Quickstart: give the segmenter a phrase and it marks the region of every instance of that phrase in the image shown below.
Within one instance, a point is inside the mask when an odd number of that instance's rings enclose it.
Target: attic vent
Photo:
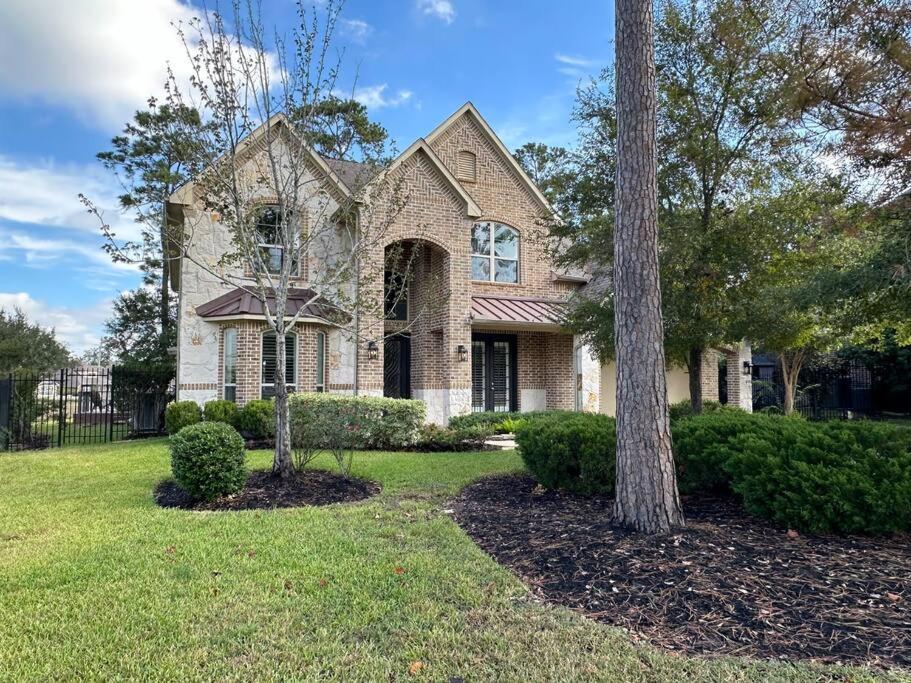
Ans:
[[[477,160],[475,154],[466,150],[462,150],[458,152],[457,167],[457,175],[460,180],[475,182],[477,178]]]

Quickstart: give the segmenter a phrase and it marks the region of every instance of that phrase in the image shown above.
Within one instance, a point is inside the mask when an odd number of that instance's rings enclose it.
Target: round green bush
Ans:
[[[176,401],[168,404],[165,413],[165,427],[168,434],[173,435],[180,431],[184,427],[198,423],[202,421],[202,412],[198,404],[194,401]]]
[[[584,494],[600,493],[613,494],[615,484],[615,464],[616,434],[615,419],[604,415],[585,413],[555,413],[541,415],[523,421],[518,427],[516,437],[519,452],[527,468],[544,487],[557,488]]]
[[[236,428],[244,437],[252,439],[273,439],[275,434],[275,414],[274,401],[265,399],[258,399],[247,402],[238,412],[235,421]]]
[[[235,493],[242,489],[246,480],[245,453],[243,440],[236,430],[226,424],[217,422],[202,422],[186,427],[170,437],[172,473],[179,484],[193,499],[210,501],[224,495]]]
[[[238,410],[234,402],[226,400],[211,400],[205,403],[203,410],[204,420],[208,422],[222,422],[233,426],[236,421]]]
[[[669,405],[669,419],[673,421],[694,416],[694,414],[690,400],[686,399]],[[702,414],[718,412],[745,412],[732,406],[727,406],[717,401],[705,400],[703,403]]]

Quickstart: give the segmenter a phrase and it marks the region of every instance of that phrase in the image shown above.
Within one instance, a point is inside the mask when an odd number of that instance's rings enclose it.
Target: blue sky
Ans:
[[[20,306],[38,323],[56,328],[58,335],[77,353],[97,342],[113,296],[138,284],[140,278],[132,267],[112,264],[102,249],[97,223],[85,214],[75,195],[83,191],[105,209],[106,217],[123,236],[137,230],[129,217],[116,214],[117,181],[93,159],[149,95],[160,92],[167,61],[179,72],[185,63],[171,24],[198,14],[198,7],[176,0],[4,0],[0,5],[0,307]],[[385,125],[401,150],[432,129],[467,100],[472,100],[511,150],[529,140],[568,145],[574,138],[570,117],[576,84],[612,60],[613,10],[612,2],[501,0],[348,0],[343,8],[336,45],[344,48],[343,81],[368,108],[372,117]],[[264,0],[266,22],[280,26],[294,20],[294,5],[288,0]]]

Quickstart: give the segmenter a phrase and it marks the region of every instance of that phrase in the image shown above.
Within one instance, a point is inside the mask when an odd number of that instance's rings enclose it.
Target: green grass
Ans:
[[[538,604],[519,581],[480,551],[443,511],[448,497],[479,476],[518,469],[522,463],[514,452],[459,454],[366,453],[356,457],[355,474],[381,481],[383,494],[362,504],[267,512],[199,513],[156,508],[150,494],[156,482],[170,473],[165,441],[159,440],[0,456],[0,679],[144,680],[283,679],[366,681],[392,680],[545,681],[594,680],[655,681],[702,680],[866,680],[875,677],[870,671],[675,656],[633,643],[628,636],[565,609]],[[252,466],[266,467],[269,454],[253,453]],[[408,667],[418,660],[424,666],[413,676]]]

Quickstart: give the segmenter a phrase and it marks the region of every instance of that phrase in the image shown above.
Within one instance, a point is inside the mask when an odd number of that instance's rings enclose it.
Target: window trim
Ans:
[[[257,208],[257,217],[255,227],[257,240],[256,249],[260,256],[254,263],[254,270],[258,268],[260,261],[264,261],[261,254],[263,250],[270,249],[281,250],[281,262],[283,266],[286,255],[286,249],[283,245],[258,241],[262,235],[259,230],[259,227],[262,216],[268,211],[272,210],[279,215],[279,222],[276,229],[280,229],[284,221],[284,215],[279,209],[278,205],[270,203],[265,203]],[[300,259],[299,258],[296,267],[292,267],[290,274],[291,277],[300,277],[301,269]],[[276,275],[280,274],[281,270],[270,270],[264,262],[265,269],[264,272],[270,275]],[[291,215],[293,221],[293,212],[287,212]]]
[[[222,396],[224,400],[228,400],[236,403],[237,397],[237,367],[238,363],[237,350],[237,333],[238,331],[236,327],[225,327],[222,332]],[[234,382],[228,382],[228,345],[229,333],[233,333],[233,344],[234,378]],[[228,399],[228,389],[233,389],[233,397]]]
[[[299,336],[296,331],[286,332],[286,339],[289,335],[294,338],[294,342],[293,365],[295,382],[285,382],[286,389],[290,388],[292,392],[298,391],[299,370]],[[264,383],[263,378],[264,367],[263,344],[264,338],[268,335],[273,335],[276,333],[272,330],[266,330],[261,333],[259,350],[260,364],[259,378],[260,386],[260,399],[265,398],[263,395],[263,389],[269,387],[274,387],[274,382]]]
[[[326,384],[328,336],[324,331],[320,330],[316,332],[315,345],[316,356],[315,369],[315,379],[314,390],[318,393],[325,393],[327,389]]]
[[[476,221],[472,226],[471,241],[474,237],[474,231],[479,225],[487,224],[489,232],[489,252],[485,254],[476,252],[470,247],[470,254],[471,280],[475,282],[485,282],[500,285],[516,285],[521,283],[521,234],[519,230],[509,224],[494,220]],[[512,258],[497,256],[495,252],[496,248],[496,229],[499,225],[513,232],[516,238],[516,257]],[[496,279],[496,260],[516,262],[516,281],[501,281]],[[474,258],[483,258],[488,260],[489,277],[485,279],[479,279],[474,276],[473,262]]]

